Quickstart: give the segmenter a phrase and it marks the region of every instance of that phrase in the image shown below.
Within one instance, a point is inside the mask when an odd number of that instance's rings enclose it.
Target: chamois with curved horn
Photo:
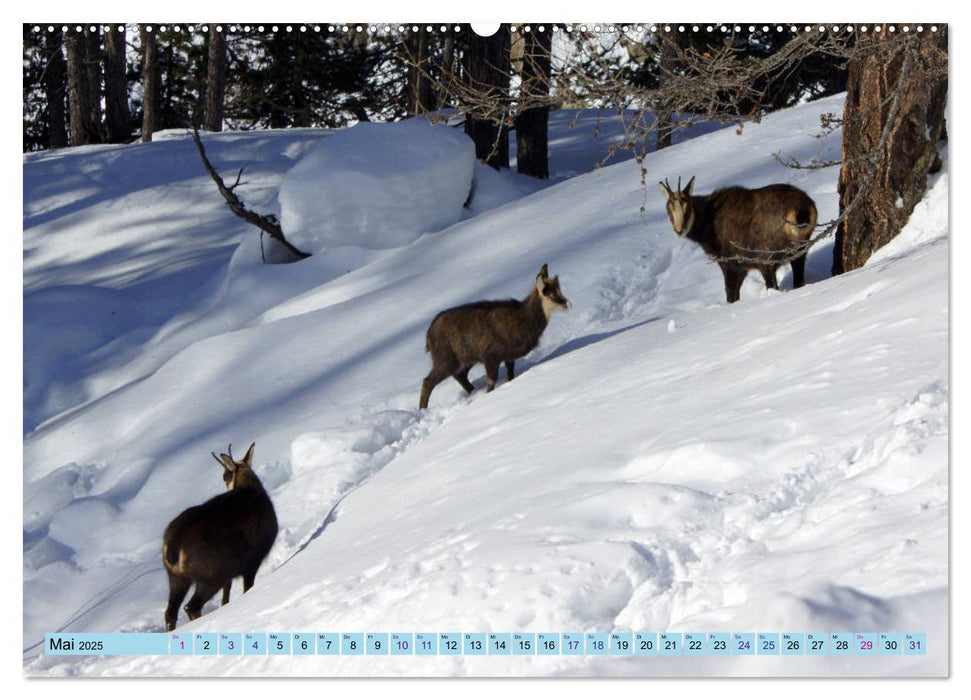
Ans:
[[[814,201],[802,189],[786,184],[775,184],[756,189],[749,189],[737,186],[717,190],[708,195],[692,195],[694,175],[682,191],[679,178],[677,192],[672,190],[666,180],[658,184],[666,198],[667,214],[674,232],[701,245],[709,257],[717,261],[723,271],[727,302],[738,301],[741,286],[749,270],[759,269],[767,288],[778,289],[775,270],[787,261],[791,263],[794,289],[803,286],[805,281],[806,242],[813,232],[817,219],[817,211]]]
[[[523,300],[481,301],[445,310],[439,313],[429,326],[426,336],[426,349],[431,355],[433,367],[422,383],[419,408],[426,409],[432,389],[451,375],[470,394],[474,389],[468,378],[469,370],[477,363],[484,363],[487,378],[486,391],[492,391],[498,379],[498,365],[505,363],[508,381],[514,378],[514,362],[535,348],[553,312],[569,310],[571,304],[562,294],[558,277],[548,277],[548,266],[544,264],[536,278],[530,294]]]
[[[192,621],[199,617],[203,606],[222,587],[222,605],[228,604],[232,579],[242,575],[244,594],[252,586],[258,569],[275,541],[278,525],[273,505],[259,478],[252,469],[253,442],[241,462],[234,459],[229,445],[228,454],[211,455],[223,468],[223,478],[228,491],[184,511],[169,524],[164,533],[162,554],[169,581],[169,599],[165,614],[166,631],[172,631],[176,625],[179,606],[194,583],[195,591],[184,610]]]

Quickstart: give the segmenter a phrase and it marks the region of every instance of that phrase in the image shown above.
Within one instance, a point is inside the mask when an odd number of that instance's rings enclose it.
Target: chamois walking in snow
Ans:
[[[479,362],[485,364],[487,392],[491,391],[497,382],[499,364],[505,363],[508,381],[514,378],[514,362],[535,348],[553,312],[569,310],[570,302],[562,295],[558,277],[548,278],[548,268],[545,263],[536,277],[532,291],[525,300],[481,301],[445,310],[439,313],[429,326],[426,337],[426,351],[431,354],[432,368],[422,384],[419,408],[426,409],[431,391],[442,381],[452,375],[469,394],[474,390],[468,379],[469,370]]]
[[[190,620],[199,618],[203,606],[222,587],[222,605],[228,604],[232,579],[242,575],[244,593],[252,586],[258,569],[276,538],[278,526],[272,502],[251,466],[255,442],[240,462],[233,459],[230,444],[228,454],[212,455],[224,469],[223,478],[228,490],[200,505],[186,509],[167,526],[163,538],[163,562],[169,578],[169,599],[165,614],[166,631],[175,629],[179,608],[191,585],[195,585],[194,593],[185,608]]]
[[[775,184],[752,190],[736,186],[717,190],[706,196],[692,196],[694,175],[684,189],[672,190],[667,181],[658,183],[666,198],[668,218],[676,234],[697,242],[711,258],[717,260],[723,272],[727,301],[731,303],[739,300],[739,292],[748,270],[758,269],[761,273],[767,288],[778,289],[775,272],[811,236],[817,221],[817,209],[812,199],[801,189],[785,184]],[[804,286],[806,251],[790,260],[795,288]]]

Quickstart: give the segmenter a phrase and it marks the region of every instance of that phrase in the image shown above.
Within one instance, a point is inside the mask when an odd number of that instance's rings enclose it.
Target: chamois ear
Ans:
[[[220,456],[220,460],[224,467],[227,471],[234,472],[236,468],[235,462],[231,456],[227,454],[223,453]]]
[[[695,180],[695,176],[692,176],[683,191],[686,195],[691,196],[693,185]]]
[[[537,276],[535,280],[535,286],[538,291],[542,293],[544,287],[548,280],[548,268],[547,264],[544,264]]]
[[[242,461],[247,467],[252,467],[252,459],[255,446],[255,442],[250,445],[250,446]]]
[[[673,194],[669,186],[663,181],[659,181],[658,184],[660,190],[665,197],[669,199]]]
[[[216,461],[225,469],[227,469],[226,464],[223,459],[218,456],[217,456],[215,452],[211,452],[211,454]],[[225,457],[225,455],[222,456]]]

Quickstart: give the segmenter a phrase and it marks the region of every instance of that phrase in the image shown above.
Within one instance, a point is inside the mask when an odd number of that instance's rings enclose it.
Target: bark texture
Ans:
[[[96,135],[89,122],[91,112],[87,70],[85,64],[87,59],[86,42],[83,33],[71,28],[65,40],[67,75],[69,114],[69,141],[71,146],[85,145],[96,142]]]
[[[872,254],[898,234],[926,190],[926,176],[938,158],[937,149],[943,126],[947,94],[947,27],[902,39],[894,36],[884,24],[881,32],[872,32],[860,40],[868,49],[850,63],[843,121],[843,153],[839,181],[840,211],[849,211],[837,229],[834,251],[833,274],[860,268]]]
[[[88,121],[89,129],[92,133],[93,142],[103,142],[102,132],[101,81],[102,77],[101,70],[102,56],[100,30],[99,26],[89,25],[84,33],[85,49],[85,67],[87,74],[86,84],[89,94],[87,106],[89,110]]]
[[[210,32],[208,46],[207,84],[206,99],[206,116],[205,127],[207,131],[218,132],[222,130],[224,111],[224,105],[226,74],[226,44],[224,32],[216,31],[215,25],[210,25]]]
[[[159,100],[160,96],[157,48],[155,31],[148,31],[143,25],[140,29],[140,37],[142,52],[143,108],[143,115],[141,136],[142,142],[151,142],[153,132],[158,131],[159,115]]]
[[[126,32],[123,25],[111,25],[109,30],[104,34],[104,72],[105,94],[105,125],[107,141],[111,143],[121,143],[129,138],[129,112],[127,94]]]

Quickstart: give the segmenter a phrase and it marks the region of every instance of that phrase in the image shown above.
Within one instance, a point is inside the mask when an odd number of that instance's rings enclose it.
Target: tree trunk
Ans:
[[[427,73],[427,67],[423,66],[424,70],[419,75],[417,86],[417,101],[418,113],[425,113],[433,111],[437,108],[436,97],[432,83]],[[419,36],[419,53],[420,59],[423,63],[427,62],[429,54],[429,33],[422,31]]]
[[[409,66],[408,77],[408,86],[407,105],[408,113],[413,115],[426,113],[432,111],[436,108],[434,91],[428,76],[429,64],[428,58],[429,50],[429,40],[428,33],[423,30],[416,35],[411,35],[407,40],[409,44],[409,50],[413,58],[413,65]]]
[[[64,41],[61,30],[57,29],[53,32],[45,32],[45,47],[47,58],[47,65],[44,75],[48,128],[48,148],[62,148],[68,145],[66,124],[65,103],[66,88],[67,82],[65,64],[62,50]]]
[[[218,132],[222,130],[224,103],[226,68],[226,44],[224,32],[215,31],[215,25],[210,25],[210,33],[208,45],[207,87],[206,100],[206,116],[205,127],[207,131]]]
[[[656,151],[670,146],[672,142],[673,124],[671,104],[661,99],[657,104],[655,110],[656,140]],[[677,53],[676,47],[671,39],[659,35],[660,53],[660,80],[665,81],[676,67]]]
[[[84,32],[85,48],[85,64],[87,75],[87,86],[89,93],[88,105],[89,111],[88,122],[94,142],[99,143],[104,140],[102,132],[101,81],[101,67],[102,55],[100,37],[100,26],[96,26],[94,32],[88,29]]]
[[[183,67],[182,57],[177,56],[176,41],[171,39],[160,44],[156,38],[157,52],[157,70],[159,90],[159,97],[156,129],[159,130],[184,125],[189,115],[187,111],[180,112],[177,101],[181,91],[181,81],[180,72]]]
[[[872,253],[896,236],[925,192],[927,174],[936,160],[947,97],[947,32],[943,26],[939,32],[898,37],[883,29],[857,38],[867,46],[862,58],[850,62],[844,111],[842,161],[839,181],[840,211],[850,210],[837,229],[834,251],[833,275],[861,267]]]
[[[69,118],[69,137],[70,145],[75,146],[88,144],[94,142],[88,128],[88,119],[90,115],[90,108],[88,104],[90,94],[87,84],[87,73],[85,67],[85,43],[83,35],[71,29],[68,33],[65,41],[68,89]]]
[[[548,125],[549,105],[525,109],[515,117],[517,152],[517,172],[543,179],[549,178],[548,151]],[[534,26],[533,31],[523,34],[524,44],[522,61],[520,94],[525,101],[536,100],[545,101],[549,95],[550,85],[552,32],[547,25],[545,32],[538,32]]]
[[[123,25],[110,25],[110,29],[105,35],[104,50],[105,116],[106,135],[108,143],[122,143],[129,138],[129,116],[127,88],[126,33]]]
[[[450,26],[450,31],[445,35],[442,47],[441,66],[437,74],[438,78],[452,75],[455,55],[455,35]],[[436,91],[435,94],[436,105],[443,107],[447,106],[450,102],[449,90],[445,89],[440,93]]]
[[[501,114],[497,113],[495,107],[506,100],[509,91],[510,41],[508,28],[503,24],[496,33],[489,37],[481,37],[470,30],[469,49],[467,53],[465,71],[471,87],[480,95],[484,105],[491,107],[492,115],[486,115],[484,109],[473,107],[466,117],[465,132],[475,141],[476,157],[497,170],[503,167],[509,168],[508,128]]]
[[[142,25],[139,30],[142,50],[143,109],[142,134],[142,141],[149,143],[152,139],[152,134],[158,130],[159,86],[159,81],[155,27],[151,33]]]
[[[445,37],[443,44],[442,59],[442,69],[445,75],[451,74],[453,66],[455,47],[455,41],[454,32],[450,31]]]

